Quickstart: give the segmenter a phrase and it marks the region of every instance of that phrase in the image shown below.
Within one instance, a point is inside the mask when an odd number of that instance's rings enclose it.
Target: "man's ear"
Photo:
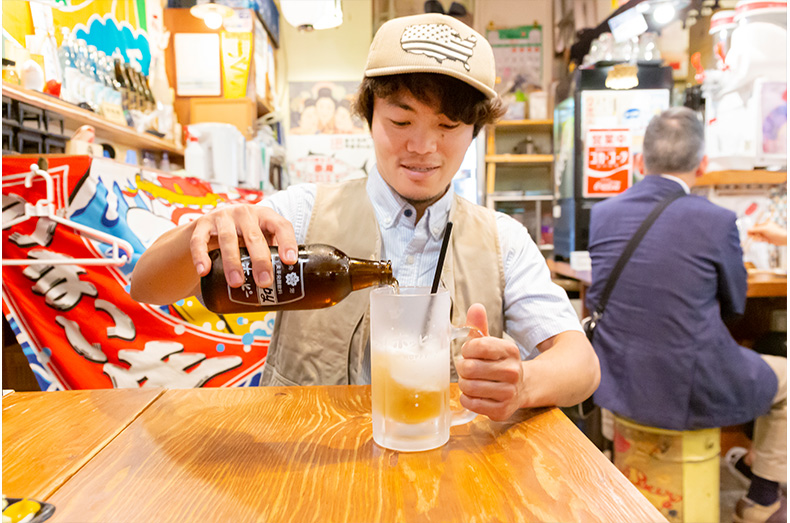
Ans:
[[[633,159],[633,169],[641,175],[645,175],[644,168],[644,157],[642,153],[635,153]]]

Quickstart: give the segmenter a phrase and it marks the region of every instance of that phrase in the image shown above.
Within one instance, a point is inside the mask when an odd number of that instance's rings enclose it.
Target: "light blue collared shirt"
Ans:
[[[687,195],[690,194],[690,188],[686,182],[679,178],[675,176],[667,174],[661,174],[660,177],[672,180],[681,185],[681,186]]]
[[[535,346],[546,339],[567,330],[581,331],[579,320],[563,289],[553,283],[544,257],[524,226],[508,215],[497,212],[496,223],[503,256],[503,269],[505,277],[504,304],[505,332],[515,340],[524,359],[536,355]],[[380,227],[383,245],[382,257],[391,260],[395,277],[402,286],[428,286],[432,284],[436,261],[439,256],[444,228],[447,222],[454,192],[451,186],[447,193],[427,209],[419,222],[415,224],[416,210],[387,184],[374,167],[368,177],[367,191]],[[309,222],[316,196],[316,184],[298,184],[270,196],[260,204],[268,206],[293,223],[297,243],[304,243]]]

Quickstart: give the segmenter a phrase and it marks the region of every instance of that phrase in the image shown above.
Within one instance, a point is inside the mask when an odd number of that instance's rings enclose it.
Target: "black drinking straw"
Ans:
[[[436,294],[440,280],[450,236],[453,224],[448,221],[445,229],[439,257],[431,290],[431,295]],[[435,301],[432,295],[429,300],[421,332],[424,334],[428,331],[428,326],[433,306]]]
[[[431,290],[431,294],[435,294],[437,292],[440,281],[441,275],[446,254],[453,225],[453,222],[448,221],[445,229],[437,266],[435,272],[434,278]]]

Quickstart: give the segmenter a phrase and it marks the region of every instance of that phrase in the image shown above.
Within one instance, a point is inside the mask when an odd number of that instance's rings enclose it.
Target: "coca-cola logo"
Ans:
[[[608,179],[597,180],[593,185],[593,190],[596,192],[620,192],[622,183],[620,180]]]

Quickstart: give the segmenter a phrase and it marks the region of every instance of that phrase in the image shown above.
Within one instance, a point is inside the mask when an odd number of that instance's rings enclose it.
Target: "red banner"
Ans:
[[[263,197],[260,192],[219,186],[197,179],[164,175],[113,161],[76,157],[50,157],[48,170],[54,182],[52,201],[64,218],[129,242],[135,251],[132,261],[123,266],[89,265],[83,261],[107,259],[109,246],[81,235],[71,228],[42,216],[34,216],[6,228],[6,224],[31,213],[31,206],[48,197],[44,178],[31,177],[31,188],[24,187],[32,158],[3,157],[3,260],[34,260],[36,264],[2,267],[3,310],[22,347],[43,390],[157,386],[175,388],[214,386],[258,385],[275,317],[264,313],[219,316],[207,311],[194,296],[166,307],[141,304],[131,299],[128,292],[131,272],[139,256],[160,234],[219,206],[241,201],[255,203]]]

